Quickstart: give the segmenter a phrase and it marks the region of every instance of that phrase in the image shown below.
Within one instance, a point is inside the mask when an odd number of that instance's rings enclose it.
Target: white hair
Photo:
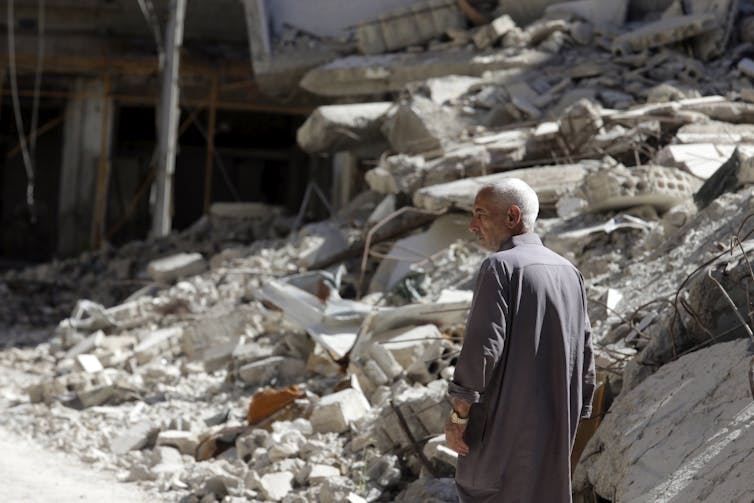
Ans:
[[[533,231],[535,223],[539,210],[539,201],[536,192],[526,183],[522,180],[515,178],[508,178],[494,184],[487,185],[481,190],[489,190],[501,205],[501,207],[506,208],[514,204],[520,208],[522,220],[526,231]]]

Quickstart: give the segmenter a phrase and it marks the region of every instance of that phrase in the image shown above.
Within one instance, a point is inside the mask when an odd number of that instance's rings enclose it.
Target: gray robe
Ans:
[[[456,474],[457,487],[462,501],[554,503],[571,501],[570,458],[579,418],[590,416],[595,379],[595,369],[583,281],[579,272],[570,262],[544,247],[537,234],[527,233],[512,238],[481,264],[462,349],[448,395],[472,403],[465,438],[470,451],[466,457],[459,456]]]

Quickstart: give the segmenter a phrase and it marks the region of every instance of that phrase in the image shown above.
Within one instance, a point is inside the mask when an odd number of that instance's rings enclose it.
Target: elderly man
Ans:
[[[536,193],[522,180],[510,179],[499,184],[482,188],[476,196],[470,228],[486,248],[493,252],[481,265],[462,349],[449,390],[454,409],[446,425],[447,444],[459,454],[456,476],[457,489],[461,502],[494,502],[551,503],[571,501],[570,456],[579,420],[590,416],[595,379],[594,363],[583,281],[579,272],[570,262],[543,246],[539,236],[532,231],[540,207]]]

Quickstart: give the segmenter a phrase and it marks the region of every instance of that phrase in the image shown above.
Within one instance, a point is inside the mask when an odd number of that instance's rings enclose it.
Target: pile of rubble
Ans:
[[[736,500],[754,491],[752,413],[748,384],[753,304],[750,293],[754,222],[754,89],[750,82],[753,23],[743,2],[675,2],[654,20],[624,26],[625,9],[607,9],[608,2],[581,1],[550,6],[547,17],[520,28],[505,14],[469,32],[454,13],[456,2],[431,2],[431,12],[442,11],[435,34],[450,35],[464,65],[480,65],[479,73],[430,78],[404,88],[394,73],[337,61],[308,74],[302,85],[313,91],[318,78],[344,83],[345,94],[359,94],[358,71],[372,72],[370,93],[404,89],[397,101],[321,106],[298,131],[299,144],[311,153],[386,154],[364,174],[369,189],[327,221],[307,225],[283,239],[246,244],[244,237],[178,246],[156,261],[127,247],[96,257],[92,283],[117,274],[119,260],[130,260],[123,278],[144,277],[151,283],[117,304],[99,293],[78,301],[45,344],[0,352],[0,367],[15,370],[0,399],[11,411],[1,422],[153,489],[155,496],[184,501],[456,501],[451,478],[457,456],[445,446],[442,430],[450,406],[445,392],[460,348],[476,270],[485,253],[468,239],[466,212],[480,186],[507,177],[523,178],[539,193],[543,213],[537,229],[548,246],[565,255],[585,273],[601,385],[591,437],[577,443],[581,458],[573,477],[576,497],[626,501],[652,493],[652,500]],[[359,44],[366,55],[427,42],[427,37],[398,46],[388,36],[392,18],[359,29]],[[55,264],[6,275],[1,290],[5,305],[14,305],[18,283],[66,276],[68,268]],[[296,227],[279,214],[261,225],[252,238],[271,237],[266,230]],[[455,51],[436,45],[448,74]],[[466,44],[495,51],[469,59]],[[388,63],[406,55],[363,56]]]

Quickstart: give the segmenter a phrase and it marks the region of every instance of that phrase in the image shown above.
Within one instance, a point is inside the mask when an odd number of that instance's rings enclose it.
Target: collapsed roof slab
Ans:
[[[417,54],[413,53],[386,54],[371,56],[351,56],[339,59],[309,71],[300,82],[301,87],[310,92],[324,96],[345,96],[372,95],[401,90],[408,83],[448,75],[480,76],[487,71],[540,66],[547,63],[554,54],[531,49],[507,55],[500,51],[477,53],[469,50],[447,51],[431,51]]]
[[[434,211],[453,207],[465,210],[471,211],[476,193],[485,185],[497,183],[508,178],[518,178],[529,184],[535,191],[539,197],[541,210],[555,210],[555,206],[561,197],[576,192],[582,183],[588,171],[597,167],[597,163],[593,161],[588,161],[578,164],[559,165],[518,169],[496,174],[472,178],[468,178],[456,181],[422,188],[415,193],[413,199],[414,205],[421,208]]]

